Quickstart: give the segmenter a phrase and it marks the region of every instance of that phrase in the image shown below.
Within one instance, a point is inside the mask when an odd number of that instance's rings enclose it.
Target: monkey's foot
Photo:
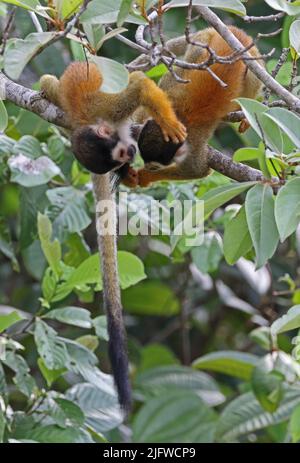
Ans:
[[[174,143],[180,143],[184,142],[187,136],[187,131],[185,127],[181,122],[176,119],[173,119],[169,120],[165,120],[160,122],[160,126],[163,133],[164,138],[167,142],[171,140]]]
[[[126,186],[130,188],[135,188],[138,186],[139,182],[139,180],[138,171],[137,171],[131,167],[129,167],[126,176],[122,179],[122,183]]]
[[[152,183],[153,179],[153,173],[145,169],[141,169],[137,172],[138,174],[138,185],[141,187],[146,187],[148,186]]]
[[[239,129],[239,133],[243,133],[247,131],[251,126],[250,124],[246,118],[245,118],[240,122]]]

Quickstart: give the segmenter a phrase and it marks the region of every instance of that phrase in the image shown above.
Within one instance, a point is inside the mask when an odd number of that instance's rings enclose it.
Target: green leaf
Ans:
[[[102,289],[102,278],[100,268],[99,254],[95,254],[87,259],[74,271],[66,282],[65,287],[71,291],[78,286],[89,284],[97,284],[98,290]],[[144,267],[142,261],[135,255],[125,251],[118,251],[118,263],[120,283],[122,290],[136,284],[145,278]]]
[[[93,319],[92,322],[95,329],[96,334],[99,338],[104,340],[107,341],[109,340],[109,337],[107,329],[107,318],[104,314],[103,316],[99,316]]]
[[[56,370],[61,369],[68,365],[69,359],[65,344],[58,339],[56,331],[40,319],[37,319],[35,324],[34,337],[37,348],[39,354],[43,360],[47,368],[51,370]]]
[[[221,351],[204,355],[193,362],[193,367],[199,369],[205,369],[221,373],[240,378],[247,381],[250,379],[253,370],[258,361],[258,357],[251,354],[246,353],[242,353],[231,351]]]
[[[246,14],[246,10],[242,2],[238,0],[228,0],[224,1],[218,0],[193,0],[193,6],[198,6],[196,5],[203,6],[217,8],[239,15],[243,16]],[[172,0],[168,6],[177,7],[181,7],[188,6],[190,2],[189,0]]]
[[[188,396],[190,392],[197,394],[208,406],[215,406],[224,402],[226,397],[221,393],[217,384],[210,376],[205,373],[196,371],[191,368],[174,365],[169,365],[149,369],[141,373],[136,376],[134,385],[142,394],[146,394],[150,397],[154,395],[158,396],[162,394],[178,390],[184,390]]]
[[[300,438],[300,405],[298,405],[293,411],[291,416],[290,423],[290,434],[291,432],[293,442],[295,443],[299,442]]]
[[[298,148],[300,148],[300,117],[291,111],[284,108],[271,108],[264,115],[269,118],[275,122],[288,136],[296,146]]]
[[[257,343],[259,346],[268,351],[272,350],[271,335],[271,331],[269,327],[263,327],[265,326],[257,328],[250,332],[250,336],[249,334],[250,339]]]
[[[276,123],[269,123],[265,117],[266,111],[268,111],[268,107],[258,101],[246,98],[240,98],[236,100],[239,103],[243,110],[247,119],[257,134],[261,139],[264,138],[268,146],[275,152],[282,153],[282,144],[283,144],[281,131],[280,130]]]
[[[56,275],[58,275],[60,271],[61,249],[60,242],[56,239],[51,242],[52,230],[52,226],[49,218],[45,215],[38,213],[38,232],[41,243],[42,250],[50,266]]]
[[[224,256],[228,264],[232,265],[236,263],[240,257],[245,256],[249,252],[252,247],[252,242],[247,223],[246,216],[245,206],[243,205],[238,212],[228,223],[225,227],[223,243]]]
[[[8,123],[8,117],[7,113],[6,108],[2,100],[0,98],[0,132],[4,132],[7,127]]]
[[[297,177],[290,180],[282,187],[280,189],[275,202],[275,216],[276,222],[280,236],[282,242],[293,233],[296,229],[299,223],[300,219],[300,177]]]
[[[264,184],[258,184],[247,193],[245,205],[247,221],[249,228],[249,230],[256,253],[256,268],[262,267],[273,255],[277,247],[279,240],[279,236],[275,220],[273,192],[271,186]]]
[[[64,374],[67,370],[66,368],[62,368],[54,370],[48,369],[44,362],[42,358],[38,358],[37,362],[41,372],[49,388],[50,388],[55,381]]]
[[[60,321],[60,322],[88,329],[92,327],[92,321],[90,317],[90,312],[87,310],[82,308],[69,306],[71,307],[66,307],[52,310],[48,312],[44,316],[44,318],[53,319]]]
[[[57,403],[60,408],[62,413],[63,413],[65,420],[65,421],[74,426],[79,427],[83,425],[84,423],[85,418],[84,414],[78,405],[77,405],[69,400],[62,398],[54,398],[55,402]]]
[[[263,410],[253,393],[246,393],[233,400],[225,409],[222,413],[217,425],[217,440],[221,442],[232,442],[236,441],[237,437],[257,431],[287,420],[290,416],[293,410],[300,402],[299,386],[286,388],[284,398],[281,404],[275,413],[270,413]]]
[[[39,0],[1,0],[5,3],[10,4],[26,9],[30,10],[34,10],[40,3],[39,4]]]
[[[93,441],[89,434],[81,429],[76,427],[68,427],[64,429],[58,426],[54,425],[46,425],[37,427],[24,433],[24,437],[28,439],[36,441],[40,443],[93,443]]]
[[[4,69],[7,74],[11,79],[18,80],[21,75],[24,68],[39,49],[49,43],[55,36],[56,32],[39,32],[30,34],[24,39],[11,39],[11,40],[5,50],[4,57]]]
[[[120,27],[122,26],[126,19],[131,9],[134,0],[122,0],[122,1],[117,19],[117,26]]]
[[[145,371],[156,367],[160,367],[164,365],[175,365],[179,363],[179,361],[171,349],[161,344],[155,343],[151,343],[142,348],[140,355],[140,360],[138,368],[138,372],[140,373]]]
[[[271,332],[274,337],[279,334],[288,331],[300,328],[300,305],[295,305],[284,315],[275,321],[271,326]]]
[[[58,8],[59,18],[62,19],[66,19],[68,18],[75,13],[78,8],[83,2],[83,0],[60,0],[58,3]]]
[[[16,373],[13,380],[17,387],[26,397],[30,398],[34,391],[37,387],[34,378],[30,374],[30,370],[28,365],[24,358],[12,351],[7,351],[5,357],[2,361],[6,365]]]
[[[89,335],[85,335],[76,339],[76,342],[82,345],[88,349],[93,352],[97,349],[99,345],[99,341],[97,337],[98,336]]]
[[[213,442],[216,422],[216,414],[194,393],[187,394],[186,391],[172,391],[166,392],[148,401],[139,411],[135,417],[133,424],[133,442],[138,443],[149,443],[153,442],[160,443],[209,443]]]
[[[295,51],[298,56],[300,55],[300,20],[295,20],[297,21],[294,21],[290,28],[289,35],[291,45]]]
[[[98,383],[98,387],[89,383],[81,383],[74,386],[67,391],[66,397],[76,403],[81,409],[85,415],[86,419],[86,423],[93,431],[101,433],[106,432],[118,426],[122,423],[123,419],[114,387],[112,378],[108,375],[102,375],[103,379],[102,384]]]
[[[234,154],[233,159],[236,162],[241,162],[255,160],[259,159],[261,154],[261,150],[258,148],[254,148],[244,147],[246,148],[241,148],[237,150]]]
[[[86,11],[82,14],[81,19],[82,23],[88,22],[91,24],[112,24],[117,21],[121,5],[122,0],[101,0],[101,2],[98,0],[92,0],[88,5]],[[126,19],[126,22],[137,24],[145,24],[145,20],[137,15],[129,14]]]
[[[204,242],[202,245],[198,246],[192,248],[191,255],[194,263],[199,270],[205,274],[211,273],[217,270],[220,262],[223,256],[222,242],[221,238],[219,234],[215,232],[210,232],[206,234],[205,233]]]
[[[23,317],[16,311],[12,311],[12,312],[6,315],[0,315],[0,333],[4,331],[12,325],[19,321],[23,319]]]
[[[300,13],[300,2],[296,1],[290,2],[286,0],[265,0],[266,3],[272,8],[276,10],[282,11],[292,16],[296,15]]]
[[[273,367],[272,357],[266,356],[265,358],[261,359],[257,366],[254,369],[252,374],[251,383],[252,389],[256,397],[264,410],[273,413],[277,410],[281,401],[283,397],[283,383],[284,377],[280,374],[275,371],[272,371]]]
[[[98,66],[102,74],[103,78],[103,82],[101,87],[101,91],[109,93],[118,93],[124,90],[128,86],[129,78],[129,74],[126,68],[121,64],[116,61],[107,58],[96,56],[92,56],[91,60]]]
[[[145,282],[124,291],[122,301],[123,299],[123,304],[126,311],[132,314],[141,315],[152,315],[169,317],[178,313],[180,308],[179,302],[172,290],[166,285],[158,281],[153,280],[151,281]]]
[[[212,212],[232,199],[245,191],[258,182],[245,182],[243,183],[232,183],[228,185],[224,185],[211,190],[199,199],[204,200],[205,216],[205,220],[210,216]]]
[[[42,156],[35,160],[31,159],[23,154],[20,154],[15,156],[11,156],[8,161],[9,166],[11,171],[11,181],[19,184],[26,187],[34,187],[40,185],[46,184],[54,177],[61,174],[60,170],[54,162],[49,158],[45,156]]]
[[[91,222],[91,219],[87,212],[87,206],[84,194],[80,191],[72,187],[62,187],[56,188],[47,191],[47,196],[51,204],[48,211],[53,223],[53,230],[55,235],[61,239],[63,238],[65,234],[72,233],[78,233],[88,227]]]
[[[13,154],[17,156],[18,154],[22,154],[32,159],[37,159],[42,156],[44,154],[40,144],[38,140],[34,137],[30,135],[26,135],[22,137],[15,143],[13,150]]]

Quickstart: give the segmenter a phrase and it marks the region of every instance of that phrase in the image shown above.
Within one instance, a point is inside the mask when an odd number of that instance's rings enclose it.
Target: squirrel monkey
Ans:
[[[53,75],[45,75],[40,78],[41,89],[48,99],[64,110],[73,129],[71,137],[72,150],[78,161],[90,171],[97,174],[103,174],[117,169],[133,160],[136,151],[135,142],[131,136],[127,121],[137,108],[143,105],[160,126],[165,141],[182,142],[186,137],[186,131],[184,126],[177,118],[167,97],[161,89],[141,72],[135,72],[130,74],[128,86],[121,93],[113,94],[102,92],[101,87],[103,79],[98,67],[93,63],[76,62],[69,65],[59,80]]]
[[[145,163],[145,167],[138,171],[139,186],[146,186],[153,182],[163,180],[185,180],[201,178],[207,176],[210,171],[209,167],[207,143],[222,119],[230,112],[238,109],[238,104],[232,100],[240,97],[255,98],[259,93],[262,87],[262,83],[247,67],[243,61],[239,60],[229,64],[214,63],[210,68],[228,87],[223,88],[220,83],[205,70],[194,70],[176,69],[177,74],[182,78],[191,81],[186,84],[178,83],[171,73],[164,74],[159,86],[166,92],[172,103],[178,117],[187,128],[188,135],[185,142],[176,143],[165,141],[158,125],[152,120],[146,122],[140,135],[138,143],[141,155]],[[193,37],[193,41],[208,45],[218,56],[229,57],[233,54],[233,50],[214,28],[209,28],[196,33]],[[207,50],[200,46],[189,44],[184,57],[186,62],[195,63],[204,62],[209,56]],[[235,27],[228,27],[246,48],[254,41],[246,33]],[[136,112],[136,118],[137,122],[144,122],[149,116],[148,110]],[[253,46],[250,50],[250,54],[254,57],[259,57],[258,49]],[[167,165],[167,167],[158,166],[157,163]]]
[[[143,106],[159,125],[166,143],[170,140],[175,143],[183,142],[186,137],[186,129],[176,116],[169,99],[161,89],[141,72],[131,73],[127,88],[118,94],[110,94],[101,91],[102,75],[94,63],[75,62],[69,65],[59,80],[54,76],[46,75],[41,77],[41,89],[48,99],[65,111],[72,129],[71,137],[72,149],[78,161],[95,174],[105,174],[116,169],[123,178],[123,182],[131,186],[136,185],[137,181],[136,173],[129,165],[136,151],[135,142],[131,136],[127,120],[139,106]],[[128,361],[119,284],[117,262],[116,229],[112,234],[100,233],[98,238],[101,251],[101,261],[104,286],[104,305],[108,319],[109,343],[109,353],[120,404],[125,412],[129,412],[131,405],[131,391],[128,373]],[[93,176],[95,197],[103,201],[112,200],[109,212],[113,224],[116,220],[116,210],[109,175]],[[100,228],[105,227],[104,220],[97,209],[97,217]]]

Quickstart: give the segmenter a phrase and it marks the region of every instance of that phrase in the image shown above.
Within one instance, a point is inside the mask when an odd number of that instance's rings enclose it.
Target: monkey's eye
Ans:
[[[100,125],[97,129],[97,133],[99,137],[104,138],[110,138],[113,132],[113,130],[108,125],[102,124],[104,125]]]

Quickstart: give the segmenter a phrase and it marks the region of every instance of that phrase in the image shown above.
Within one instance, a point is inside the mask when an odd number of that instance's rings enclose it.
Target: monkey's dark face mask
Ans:
[[[155,162],[164,165],[168,165],[176,161],[176,157],[180,154],[180,149],[183,145],[183,143],[173,143],[172,141],[166,142],[163,136],[160,126],[153,120],[149,120],[144,126],[139,136],[138,143],[139,150],[142,157],[145,163]]]
[[[113,130],[108,124],[102,123],[98,125],[92,125],[80,127],[74,131],[71,138],[72,150],[77,160],[88,170],[93,173],[100,174],[104,174],[113,170],[117,170],[126,163],[129,163],[133,161],[136,150],[135,146],[129,137],[125,140],[120,137],[118,130]]]

